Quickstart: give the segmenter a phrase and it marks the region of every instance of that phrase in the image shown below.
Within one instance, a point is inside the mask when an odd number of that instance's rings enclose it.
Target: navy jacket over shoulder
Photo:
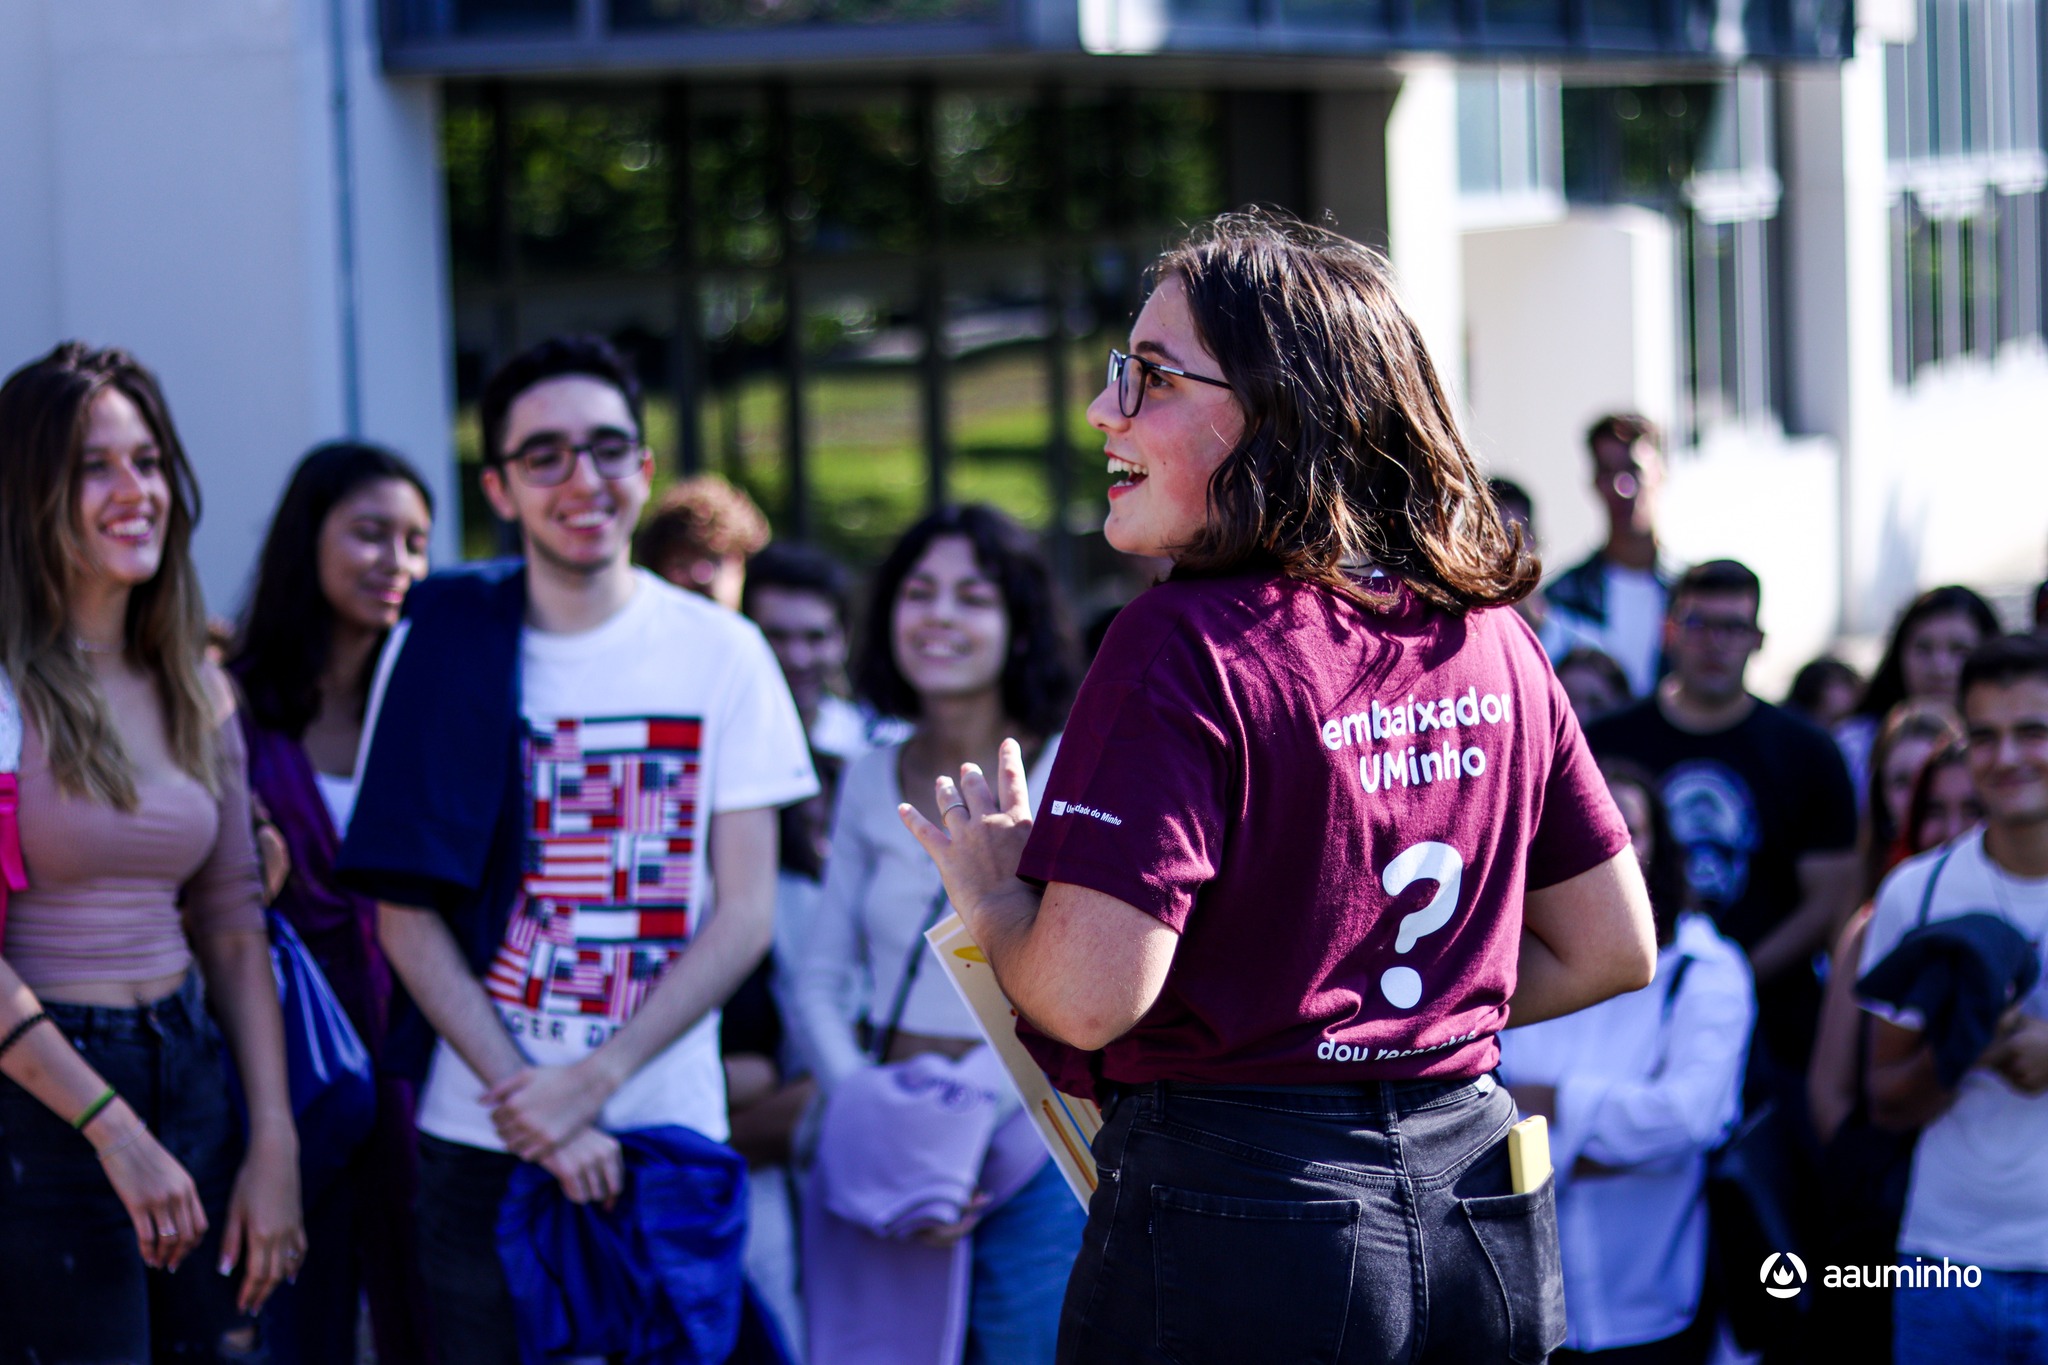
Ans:
[[[407,632],[384,689],[361,773],[353,818],[336,867],[345,884],[379,900],[437,910],[446,919],[473,972],[483,974],[496,950],[521,883],[522,721],[520,706],[519,654],[526,602],[524,563],[507,559],[435,574],[413,587],[406,602]]]
[[[1908,932],[1855,986],[1859,997],[1917,1010],[1925,1021],[1924,1034],[1933,1050],[1940,1085],[1951,1090],[1992,1044],[2003,1012],[2031,991],[2041,970],[2036,949],[2008,920],[1988,913],[1968,913],[1924,924]]]

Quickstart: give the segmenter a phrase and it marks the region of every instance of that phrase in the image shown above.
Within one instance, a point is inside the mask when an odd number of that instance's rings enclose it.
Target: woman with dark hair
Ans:
[[[1837,937],[1829,962],[1844,967],[1829,973],[1807,1078],[1809,1112],[1818,1139],[1825,1146],[1858,1105],[1861,1069],[1860,1040],[1867,1026],[1852,988],[1878,885],[1898,863],[1949,841],[1978,822],[1981,810],[1965,764],[1965,739],[1955,713],[1932,703],[1906,703],[1892,718],[1879,738],[1870,795],[1873,817],[1870,839],[1873,852],[1863,904],[1852,914]]]
[[[1543,1113],[1551,1122],[1552,1157],[1559,1175],[1558,1236],[1564,1252],[1568,1344],[1553,1361],[1614,1359],[1637,1365],[1702,1365],[1713,1346],[1713,1314],[1703,1310],[1707,1245],[1706,1158],[1739,1116],[1741,1078],[1756,1007],[1747,959],[1703,914],[1690,912],[1684,848],[1672,837],[1665,804],[1648,772],[1622,760],[1601,763],[1649,889],[1659,948],[1656,978],[1642,990],[1616,996],[1570,1016],[1511,1031],[1502,1038],[1501,1074],[1523,1112]]]
[[[1634,699],[1626,673],[1616,661],[1606,654],[1589,646],[1572,648],[1555,663],[1555,671],[1577,718],[1583,726],[1626,706]]]
[[[0,809],[0,867],[19,843],[18,879],[0,931],[0,1362],[236,1358],[254,1344],[246,1322],[302,1259],[297,1137],[287,1085],[282,1024],[265,931],[243,750],[230,683],[203,660],[206,625],[188,544],[200,510],[197,486],[155,379],[124,352],[66,343],[0,384],[0,679],[0,749],[20,744],[18,826]],[[237,1128],[222,1062],[223,1034],[247,1099],[247,1139]]]
[[[1901,702],[1888,714],[1871,750],[1865,802],[1866,810],[1862,838],[1865,866],[1864,901],[1872,899],[1886,874],[1920,849],[1912,847],[1909,807],[1923,769],[1934,752],[1963,740],[1962,724],[1952,701],[1914,699]]]
[[[908,1181],[914,1168],[896,1144],[865,1144],[849,1116],[878,1064],[975,1086],[990,1055],[970,1014],[941,971],[923,971],[924,932],[944,914],[946,899],[938,871],[894,813],[900,802],[919,801],[934,819],[933,779],[968,762],[993,763],[1006,734],[1021,736],[1020,761],[1044,771],[1054,757],[1072,681],[1068,651],[1049,572],[1035,545],[1011,519],[984,505],[936,510],[908,530],[875,573],[855,688],[881,713],[915,723],[908,739],[869,751],[846,768],[823,889],[794,987],[795,1026],[824,1096],[819,1125],[818,1168]],[[919,1233],[940,1269],[949,1254],[971,1257],[965,1320],[965,1360],[1009,1365],[1051,1360],[1062,1292],[1079,1242],[1080,1215],[1056,1168],[1046,1160],[1008,1200]],[[812,1365],[828,1365],[849,1347],[835,1303],[857,1316],[874,1312],[835,1289],[855,1281],[864,1265],[900,1262],[903,1248],[851,1239],[837,1224],[822,1225],[805,1209],[805,1264]],[[846,1010],[864,970],[868,1003],[866,1039]],[[926,1344],[913,1329],[897,1338],[904,1360],[919,1359]],[[985,1131],[968,1155],[976,1166],[994,1137]],[[942,1360],[962,1345],[942,1338],[933,1347]],[[933,1055],[959,1063],[959,1071],[933,1071]],[[939,1143],[935,1128],[909,1148]],[[813,1205],[835,1200],[814,1184]],[[966,1237],[972,1249],[945,1252]]]
[[[1783,708],[1804,718],[1818,727],[1831,731],[1853,713],[1863,690],[1863,681],[1854,668],[1836,657],[1824,655],[1804,664],[1795,675],[1782,704]]]
[[[1072,1361],[1538,1360],[1561,1341],[1564,1325],[1550,1182],[1514,1188],[1507,1148],[1514,1103],[1491,1077],[1502,1027],[1577,1010],[1648,981],[1656,958],[1649,906],[1625,826],[1536,639],[1511,607],[1537,583],[1538,564],[1502,522],[1384,260],[1352,241],[1286,218],[1227,214],[1161,258],[1147,300],[1090,411],[1115,476],[1104,535],[1119,551],[1170,556],[1174,573],[1122,610],[1083,683],[1034,826],[1020,747],[1005,743],[993,793],[978,761],[939,781],[936,804],[902,808],[1023,1020],[1025,1040],[1061,1088],[1106,1102],[1094,1153],[1101,1177],[1063,1312],[1060,1355]]]
[[[374,1060],[382,1053],[392,990],[392,975],[376,938],[376,903],[341,887],[333,868],[354,802],[356,761],[372,670],[411,585],[426,573],[433,498],[422,477],[401,456],[375,445],[347,442],[320,446],[300,460],[275,511],[229,670],[243,690],[242,731],[249,753],[251,786],[289,850],[291,873],[273,902],[311,951]],[[377,1117],[370,1138],[325,1190],[306,1190],[313,1249],[295,1285],[280,1295],[272,1320],[272,1355],[280,1362],[354,1362],[359,1297],[367,1286],[379,1360],[399,1365],[427,1359],[411,1214],[417,1179],[411,1085],[395,1076],[379,1076]]]
[[[1851,713],[1834,731],[1860,800],[1867,795],[1871,750],[1884,720],[1897,705],[1908,699],[1938,701],[1954,707],[1962,664],[1978,645],[2002,632],[1995,610],[1977,593],[1964,586],[1950,585],[1924,591],[1901,611],[1883,655]]]

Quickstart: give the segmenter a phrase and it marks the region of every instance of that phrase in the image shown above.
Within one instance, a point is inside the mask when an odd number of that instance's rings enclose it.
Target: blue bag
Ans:
[[[285,917],[275,910],[266,911],[272,965],[283,1019],[288,1085],[299,1139],[302,1197],[307,1204],[346,1166],[373,1127],[377,1099],[374,1071],[369,1054],[311,953]],[[236,1108],[247,1115],[238,1068],[229,1057],[226,1068]]]

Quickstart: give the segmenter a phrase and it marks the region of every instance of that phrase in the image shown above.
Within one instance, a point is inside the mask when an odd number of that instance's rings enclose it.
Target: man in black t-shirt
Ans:
[[[1856,809],[1850,779],[1836,745],[1822,730],[1746,692],[1743,674],[1763,635],[1756,624],[1762,586],[1751,570],[1734,561],[1720,559],[1691,568],[1674,586],[1665,621],[1665,648],[1673,670],[1652,695],[1587,727],[1588,739],[1597,754],[1628,758],[1657,777],[1670,814],[1673,837],[1685,846],[1688,879],[1696,902],[1749,957],[1758,988],[1758,1036],[1776,1063],[1794,1073],[1804,1072],[1821,994],[1810,961],[1853,905],[1858,885]]]

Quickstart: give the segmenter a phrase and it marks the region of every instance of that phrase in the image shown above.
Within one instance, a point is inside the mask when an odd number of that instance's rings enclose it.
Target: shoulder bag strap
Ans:
[[[933,900],[919,928],[912,937],[909,951],[886,1023],[876,1036],[873,1057],[877,1063],[886,1063],[907,1005],[908,997],[927,953],[925,935],[940,919],[948,902],[947,894],[943,886]]]
[[[1692,963],[1696,960],[1692,954],[1687,953],[1680,956],[1675,963],[1667,984],[1661,1012],[1662,1020],[1668,1023],[1685,977]]]
[[[1685,953],[1677,958],[1666,982],[1660,1013],[1660,1036],[1657,1062],[1651,1073],[1653,1079],[1661,1076],[1668,1062],[1671,1017],[1686,974],[1696,958],[1691,954]]]
[[[24,736],[23,716],[7,673],[0,668],[0,942],[4,942],[5,921],[10,893],[28,889],[19,828],[19,769]]]
[[[1945,848],[1932,869],[1920,903],[1916,920],[1916,927],[1923,926],[1927,923],[1939,878],[1955,850],[1955,845],[1952,843]]]

